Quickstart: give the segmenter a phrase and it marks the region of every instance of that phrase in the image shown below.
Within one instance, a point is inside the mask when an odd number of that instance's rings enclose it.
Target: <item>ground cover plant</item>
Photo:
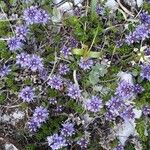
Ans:
[[[150,150],[150,1],[134,0],[61,0],[4,0],[0,2],[0,107],[0,149],[27,150],[98,150]]]

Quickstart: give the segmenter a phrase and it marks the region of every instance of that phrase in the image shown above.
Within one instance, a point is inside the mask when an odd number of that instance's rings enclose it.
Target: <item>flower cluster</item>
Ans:
[[[24,102],[28,102],[28,103],[33,101],[35,96],[35,95],[32,88],[28,86],[27,86],[21,90],[19,94],[19,98],[23,99]]]
[[[122,117],[124,119],[128,119],[126,118],[130,119],[133,119],[135,115],[133,111],[133,107],[131,105],[124,103],[126,102],[121,99],[114,97],[113,97],[106,103],[107,109],[108,107],[108,112],[106,113],[106,117],[108,120],[112,120],[116,118],[118,116]]]
[[[41,9],[36,6],[32,6],[28,8],[24,11],[23,16],[24,19],[28,25],[31,24],[38,24],[36,23],[42,24],[46,24],[47,23],[49,19],[49,15],[48,14],[45,10]]]
[[[64,137],[72,136],[73,135],[75,131],[74,126],[74,124],[69,122],[67,122],[61,125],[64,127],[61,129],[61,135],[66,136]]]
[[[49,136],[47,138],[48,144],[52,149],[53,150],[57,150],[62,148],[68,145],[66,139],[62,136],[60,134],[60,136],[57,134],[53,134],[55,135]]]
[[[24,53],[20,53],[22,54],[18,54],[16,57],[16,64],[18,64],[22,67],[24,68],[28,68],[32,70],[31,71],[35,72],[43,69],[43,67],[44,67],[42,62],[42,58],[41,58],[37,55],[35,54],[31,55]]]
[[[36,107],[35,111],[34,109],[33,118],[32,116],[31,120],[29,120],[28,124],[28,128],[30,132],[36,132],[38,128],[40,128],[43,122],[44,123],[48,118],[49,114],[47,109],[42,106],[38,107]]]
[[[90,100],[89,98],[85,103],[85,105],[86,109],[90,111],[95,113],[101,111],[99,110],[103,107],[102,102],[102,101],[99,97],[95,96],[92,96]]]
[[[120,144],[118,146],[113,149],[114,150],[124,150],[124,146]]]
[[[141,12],[140,15],[140,19],[142,23],[145,23],[150,24],[150,14],[149,16],[148,12]]]
[[[70,70],[68,65],[66,64],[61,63],[59,66],[58,70],[60,75],[66,75]]]
[[[50,98],[49,100],[49,104],[53,104],[51,105],[57,104],[57,99],[55,98]]]
[[[68,58],[68,57],[71,53],[71,48],[66,46],[65,44],[61,49],[60,52],[64,57],[64,58]]]
[[[84,149],[85,148],[87,148],[89,142],[90,141],[84,138],[82,138],[76,142],[78,143],[76,144],[80,145],[80,147]]]
[[[97,14],[103,16],[105,12],[105,11],[104,7],[103,7],[99,5],[98,6],[97,4],[96,9]]]
[[[17,37],[11,37],[7,42],[8,46],[10,51],[14,51],[13,52],[22,48],[23,44],[19,38]]]
[[[28,33],[29,33],[29,28],[28,30],[27,26],[21,25],[19,26],[17,26],[15,32],[16,35],[20,40],[25,41],[26,38]]]
[[[0,76],[1,78],[7,75],[11,72],[10,66],[3,65],[2,67],[1,65],[0,72]]]
[[[141,40],[146,40],[144,39],[149,38],[150,34],[150,14],[149,16],[148,12],[141,12],[140,15],[141,24],[137,26],[134,32],[129,34],[130,35],[126,36],[125,42],[129,44],[128,45],[132,44],[133,43],[139,42]]]
[[[133,43],[140,42],[138,41],[145,40],[147,38],[149,38],[150,33],[150,29],[148,24],[141,24],[139,25],[138,25],[133,33],[131,33],[127,36],[126,37],[125,42],[129,45]]]
[[[142,65],[141,68],[141,74],[140,74],[143,79],[148,79],[146,80],[150,81],[150,65]]]
[[[123,80],[121,81],[120,81],[115,93],[116,95],[123,99],[131,99],[134,95],[134,86],[132,85],[128,82],[124,80]]]
[[[84,69],[82,70],[87,70],[91,68],[93,65],[93,60],[89,59],[85,59],[81,58],[79,64],[80,68]]]
[[[68,140],[67,142],[66,137],[70,137],[71,136],[75,133],[74,124],[69,122],[65,122],[67,123],[62,124],[62,128],[60,132],[60,135],[56,134],[52,135],[53,136],[48,136],[47,138],[48,144],[53,150],[57,150],[68,145]]]
[[[150,48],[146,48],[144,51],[144,55],[149,56],[150,56]]]
[[[81,96],[81,91],[77,85],[73,84],[72,84],[68,86],[67,91],[67,95],[73,99],[79,99]]]
[[[57,90],[61,90],[61,89],[63,86],[63,80],[60,75],[52,75],[49,79],[47,83],[50,87]]]
[[[142,111],[145,116],[150,115],[150,107],[146,106],[144,106],[142,110]]]

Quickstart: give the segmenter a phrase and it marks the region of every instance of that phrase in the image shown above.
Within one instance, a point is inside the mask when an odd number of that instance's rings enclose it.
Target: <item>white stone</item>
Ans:
[[[129,121],[131,120],[127,120],[123,123],[125,124],[123,124],[119,127],[118,128],[116,135],[117,135],[118,139],[122,145],[125,145],[126,140],[127,140],[130,135],[135,135],[136,131],[135,133],[135,124],[134,120]]]
[[[107,3],[106,1],[105,6],[113,10],[117,10],[119,6],[117,2],[114,0],[107,0]]]
[[[5,150],[18,150],[14,145],[10,143],[6,143],[5,146]]]
[[[133,78],[131,74],[126,72],[122,72],[122,71],[118,73],[117,76],[120,77],[121,80],[124,80],[129,83],[133,85]]]
[[[143,0],[137,0],[137,6],[140,7],[142,6],[143,2]]]

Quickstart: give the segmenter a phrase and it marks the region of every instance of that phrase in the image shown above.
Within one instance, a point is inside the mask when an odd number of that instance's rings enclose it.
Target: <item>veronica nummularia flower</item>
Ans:
[[[71,48],[68,47],[64,45],[61,50],[60,52],[65,58],[69,58],[68,57],[71,53]]]
[[[140,19],[142,23],[146,23],[150,24],[150,14],[149,16],[148,12],[141,12],[140,15]]]
[[[27,125],[30,132],[36,132],[38,128],[42,127],[40,126],[42,125],[38,123],[40,122],[37,122],[33,117],[32,119],[28,121]]]
[[[30,132],[36,132],[38,128],[40,128],[43,122],[44,123],[48,118],[48,114],[49,116],[48,110],[42,106],[38,107],[35,108],[37,109],[35,109],[32,117],[28,122],[28,128]]]
[[[133,109],[134,108],[130,105],[126,104],[124,100],[121,99],[116,97],[112,97],[106,104],[108,111],[106,114],[106,118],[109,120],[113,120],[114,119],[118,116],[122,117],[124,119],[133,119],[135,116]]]
[[[28,103],[33,101],[33,100],[35,96],[33,91],[31,87],[27,86],[24,88],[23,88],[19,94],[19,96],[22,100],[23,99],[24,102],[28,102]]]
[[[63,86],[63,81],[60,75],[53,75],[48,79],[50,80],[46,83],[50,86],[52,86],[50,87],[57,90],[61,90],[61,89]]]
[[[79,64],[80,68],[84,69],[82,70],[87,70],[91,68],[93,65],[93,60],[89,59],[85,59],[81,58]]]
[[[47,138],[48,144],[52,149],[53,150],[57,150],[62,148],[68,145],[66,139],[62,136],[60,134],[60,136],[57,134],[53,134],[55,135],[49,136]]]
[[[80,145],[81,148],[87,148],[89,142],[90,141],[84,138],[82,138],[76,142],[78,143],[76,144]]]
[[[33,117],[33,118],[39,122],[39,123],[43,123],[44,122],[48,119],[48,114],[49,116],[48,110],[42,106],[38,107],[37,106],[34,112]]]
[[[37,54],[36,56],[35,54],[31,56],[29,60],[29,68],[34,72],[38,71],[42,69],[43,69],[42,57],[41,59]]]
[[[80,98],[81,94],[81,91],[77,85],[73,84],[69,85],[69,87],[67,89],[67,95],[73,99],[76,99]]]
[[[46,24],[48,22],[49,16],[45,10],[41,9],[36,6],[32,6],[28,8],[24,11],[23,17],[27,24],[35,24],[33,23]]]
[[[150,65],[142,65],[141,68],[141,73],[140,74],[143,79],[148,79],[146,80],[150,81]]]
[[[120,144],[118,146],[113,149],[114,150],[124,150],[124,146]]]
[[[89,98],[85,103],[85,105],[86,109],[92,112],[96,112],[94,113],[101,111],[99,110],[103,107],[102,102],[102,101],[99,97],[95,96],[92,96],[90,100]]]
[[[60,75],[66,75],[70,70],[68,65],[66,64],[61,63],[59,66],[58,70]]]
[[[146,106],[144,106],[142,110],[142,111],[145,116],[150,115],[150,107]]]
[[[29,29],[24,25],[19,25],[21,26],[17,26],[15,32],[16,36],[21,40],[25,41],[25,39],[29,31]]]
[[[123,80],[121,81],[120,81],[116,90],[115,94],[121,98],[127,100],[125,99],[129,99],[133,97],[134,95],[134,86],[128,82],[124,80]]]
[[[50,98],[49,100],[49,104],[53,104],[51,105],[57,104],[57,99],[55,98]]]
[[[18,50],[22,48],[23,44],[18,37],[14,37],[10,38],[7,42],[8,46],[10,51],[14,51]]]
[[[74,133],[75,132],[74,125],[73,123],[68,122],[61,125],[64,127],[61,129],[61,135],[66,136],[64,137],[72,136]]]
[[[22,53],[17,55],[16,58],[16,64],[20,65],[21,67],[25,68],[29,66],[30,55],[29,55],[26,53],[22,52]]]
[[[10,66],[9,66],[4,65],[0,67],[0,77],[3,77],[7,75],[11,72]]]

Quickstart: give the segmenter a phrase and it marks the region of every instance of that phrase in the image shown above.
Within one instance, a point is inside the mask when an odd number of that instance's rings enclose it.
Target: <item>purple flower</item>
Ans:
[[[47,69],[43,67],[43,69],[42,67],[39,71],[39,76],[42,80],[46,80],[48,77],[48,73]]]
[[[126,37],[125,42],[129,45],[133,43],[139,42],[141,40],[146,40],[144,39],[149,38],[150,30],[150,29],[148,24],[141,24],[139,25],[138,25],[133,33],[131,33],[127,36]]]
[[[116,120],[114,119],[118,116],[116,114],[110,111],[109,111],[107,112],[106,112],[105,116],[106,120],[111,121],[112,120]]]
[[[64,75],[66,75],[70,70],[69,66],[66,64],[61,63],[59,66],[59,70],[58,68],[59,74]]]
[[[146,48],[144,51],[144,55],[149,56],[150,56],[150,48]]]
[[[87,70],[91,68],[93,65],[93,60],[89,59],[85,59],[81,58],[79,64],[80,68],[84,69],[82,70]]]
[[[142,66],[141,67],[141,73],[140,74],[143,79],[148,79],[146,80],[150,81],[150,65],[144,65]]]
[[[44,69],[43,68],[42,58],[41,58],[37,55],[33,55],[30,57],[29,64],[29,68],[34,72]]]
[[[144,91],[143,87],[138,84],[137,83],[134,87],[134,93],[139,94],[143,92]]]
[[[47,83],[50,87],[51,85],[51,88],[53,88],[57,90],[61,90],[61,89],[63,86],[63,81],[61,77],[62,76],[56,75],[52,75]]]
[[[103,16],[105,12],[105,10],[102,6],[98,5],[97,4],[96,9],[97,14]]]
[[[65,58],[69,58],[68,57],[71,53],[71,48],[68,47],[64,45],[61,50],[60,52]]]
[[[77,85],[73,84],[74,85],[70,85],[67,89],[67,95],[73,99],[79,99],[81,96],[81,91]]]
[[[142,110],[142,111],[145,116],[150,115],[150,107],[146,106],[144,106]]]
[[[64,127],[61,129],[61,135],[67,137],[71,136],[75,133],[74,124],[69,122],[66,122],[68,123],[64,123],[62,126]]]
[[[140,18],[142,23],[146,23],[150,24],[150,14],[149,16],[148,12],[141,12],[140,14]]]
[[[78,143],[76,144],[80,145],[81,148],[87,148],[89,142],[90,141],[84,138],[82,138],[76,142]]]
[[[36,23],[36,19],[38,10],[37,6],[32,6],[28,8],[24,11],[23,16],[23,17],[27,24],[31,24]]]
[[[24,102],[28,102],[28,103],[33,101],[33,100],[35,96],[33,91],[31,87],[27,86],[24,88],[23,88],[19,94],[19,96],[22,100],[23,99]]]
[[[120,81],[120,82],[116,90],[115,94],[121,98],[125,100],[132,98],[134,95],[134,89],[133,85],[132,85],[128,82],[127,82],[124,80]]]
[[[126,106],[123,100],[118,99],[120,98],[112,97],[107,103],[106,101],[106,105],[109,110],[109,112],[110,112],[116,116],[118,116],[119,115],[121,110],[124,110],[122,109]]]
[[[57,104],[57,102],[56,98],[50,98],[49,100],[49,104],[53,104],[51,105]]]
[[[24,11],[23,17],[26,22],[28,25],[31,24],[37,23],[42,24],[46,24],[48,21],[49,17],[46,11],[37,7],[38,6],[32,6],[28,8]]]
[[[27,125],[30,132],[36,132],[38,128],[42,127],[40,126],[42,125],[38,123],[40,122],[38,122],[33,118],[29,120]]]
[[[124,146],[120,144],[115,148],[112,150],[124,150]]]
[[[0,77],[3,77],[7,75],[11,72],[10,66],[3,65],[2,67],[1,65],[0,72]]]
[[[99,110],[103,107],[102,102],[102,101],[99,97],[95,96],[92,96],[90,100],[89,98],[85,103],[85,105],[86,109],[90,111],[95,113],[101,111]]]
[[[67,142],[65,138],[62,136],[57,135],[59,134],[55,134],[51,136],[48,136],[47,138],[48,144],[52,149],[53,150],[57,150],[62,148],[66,146],[67,146]]]
[[[75,38],[71,37],[69,37],[70,46],[73,48],[77,47],[78,46],[78,42]]]
[[[124,108],[124,110],[120,115],[124,120],[129,119],[134,119],[135,115],[135,113],[133,111],[133,107],[129,106],[128,107],[127,106],[125,110]]]
[[[60,112],[62,112],[63,108],[63,107],[64,106],[60,105],[56,107],[55,111],[59,113]]]
[[[18,64],[22,67],[25,68],[29,66],[30,55],[27,54],[22,52],[22,53],[17,55],[16,58],[16,64]]]
[[[29,31],[29,30],[26,26],[22,25],[18,26],[17,25],[15,32],[17,37],[21,40],[25,41],[25,39]]]
[[[22,48],[23,44],[18,37],[14,37],[10,38],[7,42],[8,46],[10,51],[14,51],[18,50]]]
[[[106,119],[109,120],[113,120],[118,116],[122,117],[124,119],[128,119],[126,118],[130,119],[133,119],[135,115],[133,111],[133,110],[132,106],[126,104],[124,100],[123,102],[123,100],[116,97],[112,97],[107,103],[106,101],[106,105],[108,109],[108,112],[106,114]]]
[[[33,117],[38,123],[42,123],[46,121],[48,118],[48,114],[49,116],[48,110],[42,106],[38,107],[37,106],[35,110],[34,111]]]
[[[48,23],[49,17],[48,13],[44,10],[40,9],[37,11],[37,15],[35,16],[36,22],[36,23],[40,23],[46,25],[44,24]]]

